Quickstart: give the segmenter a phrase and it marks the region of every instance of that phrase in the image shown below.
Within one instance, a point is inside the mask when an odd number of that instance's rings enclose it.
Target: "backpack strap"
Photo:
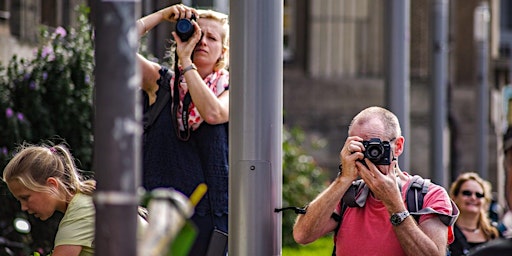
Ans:
[[[419,219],[421,215],[417,214],[423,207],[424,197],[428,190],[430,183],[431,185],[430,179],[424,179],[417,175],[415,175],[412,177],[406,192],[406,198],[407,208],[410,213],[415,219],[417,223],[419,223]]]
[[[343,199],[340,200],[341,206],[341,210],[339,215],[334,212],[331,214],[331,218],[338,222],[338,223],[334,231],[334,237],[333,235],[334,243],[332,255],[332,256],[336,256],[336,246],[337,234],[341,225],[341,224],[343,217],[344,214],[348,206],[343,200]],[[350,186],[353,187],[354,185]]]
[[[430,207],[423,208],[424,197],[428,190],[429,186],[431,183],[429,179],[424,179],[417,175],[413,176],[408,188],[406,199],[407,207],[410,213],[415,219],[418,224],[420,219],[421,215],[432,214],[436,214],[444,225],[449,226],[453,226],[459,214],[459,211],[453,200],[450,199],[451,205],[453,210],[451,214],[446,214],[435,210]]]
[[[360,180],[353,181],[352,184],[347,191],[346,191],[341,200],[344,203],[349,207],[363,207],[369,194],[369,189],[361,178]]]
[[[342,219],[347,207],[360,207],[364,206],[367,197],[369,192],[369,190],[362,179],[358,179],[360,180],[353,181],[351,186],[347,190],[344,195],[340,200],[341,208],[340,213],[338,214],[334,212],[331,214],[331,218],[335,220],[338,223],[334,231],[334,245],[333,249],[332,256],[336,256],[336,244],[337,234],[341,225]]]
[[[159,71],[160,77],[157,81],[159,88],[157,92],[157,97],[155,103],[151,107],[144,115],[143,119],[143,123],[144,133],[146,133],[152,125],[159,115],[162,110],[170,99],[170,91],[169,87],[170,83],[173,73],[165,67],[162,67]]]

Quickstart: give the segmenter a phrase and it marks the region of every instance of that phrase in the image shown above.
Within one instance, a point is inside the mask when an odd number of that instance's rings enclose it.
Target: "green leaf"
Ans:
[[[187,256],[197,236],[197,228],[191,220],[187,220],[185,224],[180,231],[170,246],[171,248],[168,253],[168,256]]]

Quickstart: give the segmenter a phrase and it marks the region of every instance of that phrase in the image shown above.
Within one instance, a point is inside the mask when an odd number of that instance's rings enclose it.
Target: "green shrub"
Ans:
[[[303,131],[297,128],[289,129],[285,128],[283,134],[283,183],[282,187],[283,195],[283,207],[292,206],[297,206],[301,207],[315,198],[319,193],[325,189],[328,179],[324,170],[317,165],[312,156],[308,155],[301,145],[305,142],[306,137]],[[293,224],[297,215],[292,211],[283,211],[282,228],[282,236],[283,246],[295,246],[297,245],[293,239],[292,232]]]

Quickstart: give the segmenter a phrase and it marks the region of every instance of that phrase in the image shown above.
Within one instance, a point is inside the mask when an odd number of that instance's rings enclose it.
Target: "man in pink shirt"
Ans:
[[[298,217],[293,230],[294,239],[301,244],[310,243],[339,227],[335,240],[335,255],[446,255],[446,248],[449,241],[449,227],[456,219],[458,211],[451,201],[445,189],[435,184],[430,184],[425,195],[422,208],[429,210],[423,213],[417,223],[408,210],[405,202],[406,192],[412,177],[399,168],[397,159],[404,150],[404,141],[398,119],[392,112],[380,107],[368,107],[354,117],[349,128],[348,137],[340,153],[341,170],[338,176],[327,189],[308,205],[306,213]],[[342,213],[340,200],[358,177],[364,181],[367,193],[365,201],[357,207],[348,207]],[[341,224],[331,216],[343,213]]]

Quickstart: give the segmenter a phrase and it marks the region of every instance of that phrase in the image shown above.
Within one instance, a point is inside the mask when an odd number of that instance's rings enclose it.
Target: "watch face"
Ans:
[[[399,215],[397,214],[393,214],[391,217],[391,221],[393,225],[397,225],[401,223],[401,219]]]

